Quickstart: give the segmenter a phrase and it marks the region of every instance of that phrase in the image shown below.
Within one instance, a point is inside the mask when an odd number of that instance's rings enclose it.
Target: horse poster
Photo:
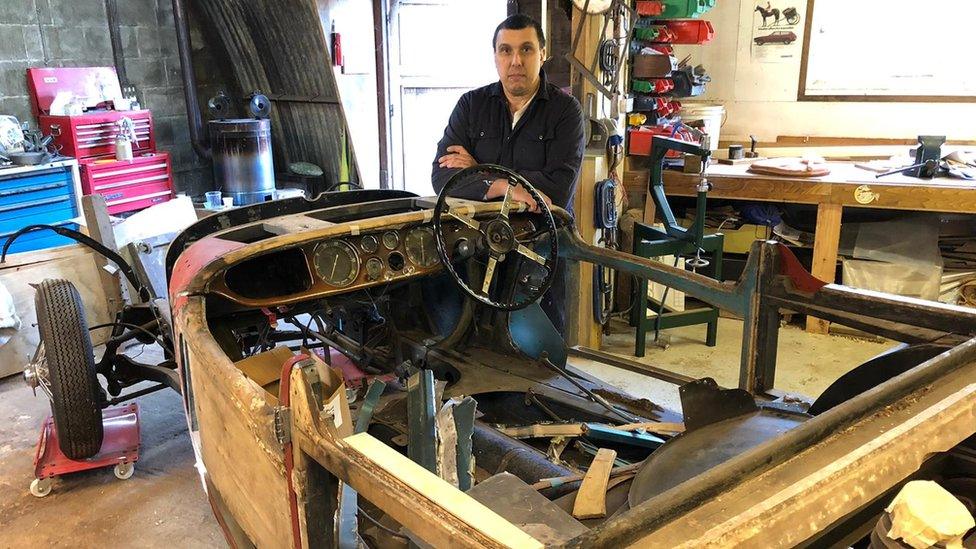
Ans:
[[[743,9],[752,8],[752,20],[751,53],[754,61],[769,63],[783,63],[799,60],[802,49],[803,18],[806,14],[806,0],[761,0],[754,4],[743,4]]]

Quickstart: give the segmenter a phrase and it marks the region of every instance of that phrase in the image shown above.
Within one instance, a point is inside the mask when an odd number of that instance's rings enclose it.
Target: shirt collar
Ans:
[[[540,69],[540,81],[539,88],[536,93],[535,99],[548,100],[550,95],[549,93],[548,86],[547,76],[544,69]],[[490,88],[490,95],[493,96],[504,97],[504,92],[500,80],[492,84]]]

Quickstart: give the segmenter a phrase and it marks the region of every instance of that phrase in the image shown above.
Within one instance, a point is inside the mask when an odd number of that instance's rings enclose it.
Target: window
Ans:
[[[928,0],[923,2],[902,0],[808,0],[804,47],[798,100],[803,101],[976,101],[976,72],[971,69],[971,53],[976,50],[976,33],[971,29],[976,17],[976,2],[953,0]]]

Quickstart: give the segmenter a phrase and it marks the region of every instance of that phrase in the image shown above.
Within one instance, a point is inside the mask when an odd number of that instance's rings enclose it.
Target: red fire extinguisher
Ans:
[[[340,34],[336,32],[334,20],[331,26],[331,42],[333,62],[334,66],[344,67],[341,44],[341,38]]]

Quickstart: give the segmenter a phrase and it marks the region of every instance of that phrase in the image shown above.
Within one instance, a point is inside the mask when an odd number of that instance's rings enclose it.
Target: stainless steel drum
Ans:
[[[271,142],[271,127],[269,119],[230,119],[209,121],[209,127],[213,159],[215,189],[222,191],[223,195],[233,197],[235,206],[257,203],[273,199],[275,184]]]

